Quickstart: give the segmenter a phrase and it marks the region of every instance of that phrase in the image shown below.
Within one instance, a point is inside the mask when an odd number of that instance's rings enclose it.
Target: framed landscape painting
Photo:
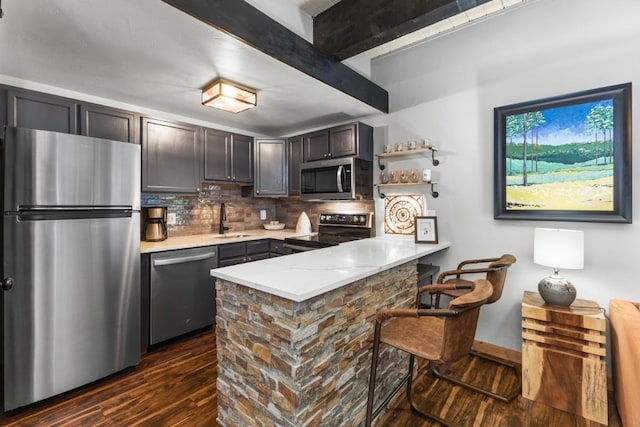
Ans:
[[[632,219],[631,174],[631,82],[572,94],[500,107],[494,109],[494,219],[506,219],[573,221],[630,223]]]

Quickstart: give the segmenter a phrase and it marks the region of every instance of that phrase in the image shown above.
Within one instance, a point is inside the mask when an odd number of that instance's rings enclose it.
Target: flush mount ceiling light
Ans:
[[[202,93],[202,104],[231,112],[236,113],[255,107],[257,104],[257,98],[256,91],[239,85],[226,80],[218,79],[206,88]]]

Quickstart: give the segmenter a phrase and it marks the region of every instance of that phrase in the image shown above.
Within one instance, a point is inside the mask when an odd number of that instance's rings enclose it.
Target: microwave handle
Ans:
[[[342,165],[340,165],[337,170],[337,182],[338,192],[342,193],[343,192],[344,192],[342,183],[343,179],[344,166]]]

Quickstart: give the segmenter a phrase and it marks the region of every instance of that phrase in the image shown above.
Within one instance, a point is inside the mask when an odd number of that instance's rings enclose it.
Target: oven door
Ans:
[[[305,200],[350,200],[355,199],[353,177],[353,172],[354,158],[344,158],[310,162],[301,164],[301,198]]]

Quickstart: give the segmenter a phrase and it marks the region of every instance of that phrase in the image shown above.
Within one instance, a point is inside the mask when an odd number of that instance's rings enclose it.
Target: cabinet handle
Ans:
[[[231,180],[231,176],[227,176],[227,180]]]

